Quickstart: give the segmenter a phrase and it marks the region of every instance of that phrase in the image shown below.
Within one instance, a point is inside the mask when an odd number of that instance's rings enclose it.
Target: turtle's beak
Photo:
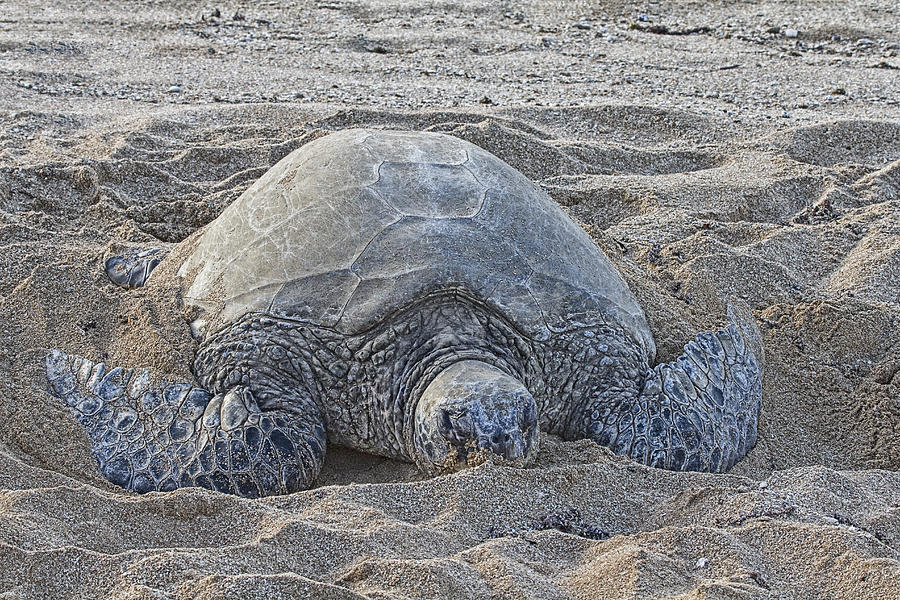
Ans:
[[[480,451],[486,451],[506,461],[512,462],[527,456],[530,450],[530,432],[536,430],[537,425],[536,410],[529,411],[527,405],[522,407],[514,406],[499,410],[486,410],[484,405],[477,400],[455,411],[440,408],[438,415],[438,430],[448,443],[467,454]]]
[[[448,472],[489,461],[520,466],[527,464],[537,452],[539,432],[537,408],[535,400],[522,383],[495,367],[479,361],[461,361],[444,370],[428,387],[420,400],[417,412],[417,436],[424,460],[419,463],[427,471]]]

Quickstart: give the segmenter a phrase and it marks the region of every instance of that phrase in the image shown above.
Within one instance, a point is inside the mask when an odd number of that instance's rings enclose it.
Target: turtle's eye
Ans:
[[[451,417],[448,411],[440,408],[439,421],[439,426],[442,434],[446,434],[452,431],[453,427]]]
[[[452,443],[457,444],[464,444],[469,437],[472,425],[468,416],[464,413],[459,413],[450,411],[443,409],[439,409],[438,422],[438,429],[441,436]]]

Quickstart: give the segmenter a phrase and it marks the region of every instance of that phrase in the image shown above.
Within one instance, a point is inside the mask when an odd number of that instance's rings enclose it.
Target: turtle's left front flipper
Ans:
[[[739,312],[729,307],[729,326],[717,332],[703,332],[685,346],[683,354],[673,361],[655,366],[647,374],[637,400],[619,403],[607,418],[588,424],[588,437],[643,464],[674,470],[720,472],[728,470],[756,444],[757,423],[762,397],[762,348],[759,330],[748,311]]]
[[[316,406],[288,390],[270,407],[261,410],[249,387],[238,385],[214,395],[202,388],[183,383],[169,383],[153,388],[147,370],[134,371],[115,368],[107,370],[104,365],[54,350],[45,358],[50,393],[69,407],[87,431],[102,473],[116,485],[139,492],[173,490],[179,487],[197,486],[249,497],[289,493],[310,487],[317,476],[324,457],[326,441],[324,427]]]

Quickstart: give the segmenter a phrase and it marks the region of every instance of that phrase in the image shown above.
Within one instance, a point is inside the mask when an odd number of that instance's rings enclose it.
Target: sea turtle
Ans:
[[[756,324],[733,313],[726,329],[699,334],[675,361],[650,367],[656,348],[642,309],[607,257],[546,193],[500,159],[472,144],[444,134],[353,129],[321,137],[284,157],[200,233],[181,243],[164,261],[182,261],[170,277],[150,278],[149,284],[183,290],[183,302],[199,315],[190,325],[200,345],[192,368],[199,383],[152,384],[148,371],[122,370],[52,350],[46,360],[50,392],[69,406],[88,431],[103,474],[116,484],[140,492],[198,486],[248,496],[287,493],[313,485],[329,442],[370,453],[412,461],[428,474],[446,472],[488,460],[525,466],[537,452],[539,429],[569,440],[588,438],[646,465],[677,470],[724,471],[754,446],[761,399],[761,361]],[[131,287],[142,285],[159,254],[145,253],[106,262],[114,282]]]

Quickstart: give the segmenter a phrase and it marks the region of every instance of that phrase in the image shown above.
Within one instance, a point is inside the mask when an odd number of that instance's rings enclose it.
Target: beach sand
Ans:
[[[0,1],[0,598],[894,598],[900,596],[900,11],[894,2],[749,3],[589,2],[314,2],[292,3],[92,2],[48,3]],[[42,359],[51,347],[123,367],[150,367],[162,378],[189,380],[194,345],[178,298],[159,289],[121,290],[107,281],[102,262],[122,250],[173,246],[210,221],[275,162],[312,139],[347,126],[443,131],[486,148],[539,184],[587,231],[618,268],[645,310],[662,361],[672,360],[698,331],[723,326],[727,301],[750,306],[763,334],[765,357],[763,402],[757,446],[727,474],[677,473],[643,467],[590,442],[543,437],[537,464],[524,470],[489,465],[429,480],[408,464],[331,447],[317,488],[288,496],[249,500],[197,489],[137,496],[103,480],[82,427],[46,390]],[[601,536],[577,536],[579,525]]]

